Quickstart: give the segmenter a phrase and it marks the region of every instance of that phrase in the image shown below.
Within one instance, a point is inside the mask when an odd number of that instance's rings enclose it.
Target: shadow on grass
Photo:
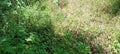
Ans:
[[[112,9],[111,13],[114,15],[117,15],[119,13],[120,9],[120,0],[114,0],[112,6],[111,11]]]
[[[91,52],[90,53],[90,48],[89,44],[87,44],[83,42],[82,43],[82,39],[85,39],[81,36],[79,37],[75,37],[75,36],[70,33],[72,32],[67,31],[63,33],[65,34],[62,36],[57,36],[53,45],[54,47],[54,53],[59,54],[90,54]]]
[[[90,44],[92,54],[106,54],[106,52],[102,46],[100,45],[98,45]]]
[[[92,35],[87,32],[81,31],[77,37],[75,37],[76,41],[80,41],[86,44],[89,44],[87,45],[91,48],[89,48],[91,52],[91,54],[106,54],[108,52],[104,50],[103,46],[98,43],[94,43],[97,42],[93,39],[97,39],[93,36],[95,35]],[[84,54],[84,53],[83,52],[83,54]]]
[[[111,2],[111,6],[105,8],[105,11],[113,16],[115,16],[119,14],[120,14],[120,0],[110,0]]]

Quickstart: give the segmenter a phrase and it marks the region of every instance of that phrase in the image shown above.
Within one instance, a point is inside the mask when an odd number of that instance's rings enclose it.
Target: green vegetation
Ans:
[[[119,54],[120,52],[120,1],[118,0],[0,0],[0,54]]]

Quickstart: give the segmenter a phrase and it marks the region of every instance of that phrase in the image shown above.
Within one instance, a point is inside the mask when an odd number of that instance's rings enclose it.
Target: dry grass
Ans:
[[[90,34],[85,36],[93,35],[94,38],[90,41],[88,42],[91,42],[91,46],[100,46],[98,45],[102,46],[102,47],[105,52],[102,53],[106,54],[110,54],[119,53],[118,50],[117,52],[114,46],[115,45],[113,44],[118,42],[115,37],[114,33],[118,32],[119,29],[120,31],[119,27],[120,29],[120,21],[118,20],[120,17],[120,15],[114,16],[115,17],[111,16],[111,14],[104,12],[109,9],[106,9],[112,7],[111,0],[73,0],[65,1],[67,0],[63,1],[65,0],[60,1],[62,0],[59,1],[63,2],[59,4],[61,4],[64,2],[67,2],[68,4],[69,5],[62,7],[64,8],[56,9],[58,10],[54,12],[58,13],[62,12],[62,13],[64,17],[63,17],[57,21],[56,20],[54,25],[55,25],[56,34],[57,32],[62,35],[63,35],[62,33],[67,30],[73,30],[78,31],[80,32],[81,30],[86,32]],[[101,53],[96,51],[94,50],[93,50],[93,52],[95,51],[95,53]]]

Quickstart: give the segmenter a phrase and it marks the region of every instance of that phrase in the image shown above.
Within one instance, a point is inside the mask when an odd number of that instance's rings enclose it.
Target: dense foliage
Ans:
[[[51,7],[49,3],[48,5],[48,1],[44,0],[0,0],[0,54],[2,53],[3,54],[63,54],[77,54],[79,53],[86,54],[90,53],[90,49],[89,45],[84,43],[79,40],[74,41],[76,40],[75,39],[70,32],[66,32],[64,36],[66,37],[58,37],[61,35],[55,35],[54,31],[54,27],[51,21],[52,15],[51,17],[52,5]]]
[[[120,1],[118,0],[0,0],[0,54],[120,54]]]

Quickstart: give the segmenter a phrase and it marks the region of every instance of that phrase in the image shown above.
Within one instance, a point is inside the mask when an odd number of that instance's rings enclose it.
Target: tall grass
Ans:
[[[120,47],[120,43],[119,38],[120,40],[120,35],[119,31],[120,23],[119,18],[120,20],[120,13],[119,15],[120,9],[119,11],[120,5],[119,6],[120,1],[118,0],[31,0],[33,1],[27,0],[1,0],[0,3],[0,49],[0,53],[7,54],[63,54],[107,54],[119,54]]]

